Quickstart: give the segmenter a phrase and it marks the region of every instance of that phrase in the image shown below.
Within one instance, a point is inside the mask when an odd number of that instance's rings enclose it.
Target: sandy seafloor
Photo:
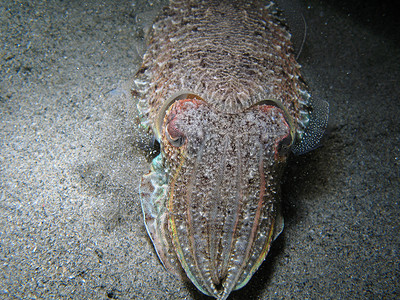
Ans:
[[[0,1],[0,299],[208,299],[189,284],[181,283],[166,272],[160,263],[145,230],[138,195],[139,177],[148,170],[146,140],[139,131],[133,103],[129,93],[130,82],[140,63],[143,50],[143,27],[148,26],[161,3],[156,1]],[[399,177],[400,151],[400,41],[391,9],[371,1],[358,5],[343,5],[333,1],[308,1],[304,11],[308,26],[307,42],[299,60],[314,96],[327,99],[331,106],[329,133],[323,147],[303,156],[291,158],[283,184],[283,205],[286,224],[284,232],[274,244],[266,261],[247,286],[231,295],[231,299],[394,299],[400,294],[400,181]]]

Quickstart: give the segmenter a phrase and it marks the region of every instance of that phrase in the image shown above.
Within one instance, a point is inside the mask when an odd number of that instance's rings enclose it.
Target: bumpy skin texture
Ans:
[[[170,272],[183,279],[187,277],[204,293],[219,299],[226,299],[231,291],[243,287],[261,264],[268,252],[272,241],[283,229],[283,220],[279,212],[281,175],[288,153],[288,149],[307,126],[309,111],[309,95],[299,73],[299,66],[294,59],[289,33],[272,12],[273,8],[262,1],[172,1],[154,23],[144,61],[135,79],[134,93],[138,98],[143,124],[153,130],[161,146],[161,153],[153,162],[149,173],[143,177],[140,190],[143,211],[147,230],[164,265]],[[180,91],[188,91],[178,97],[174,98]]]
[[[163,103],[177,91],[188,90],[195,93],[207,101],[213,108],[226,113],[237,113],[264,99],[277,99],[285,105],[295,119],[300,118],[299,112],[306,88],[300,76],[300,65],[295,61],[290,40],[290,35],[274,16],[265,7],[266,1],[174,1],[158,18],[153,26],[148,50],[144,57],[144,62],[137,75],[146,83],[142,90],[147,95],[141,104],[141,110],[152,127],[157,114]]]

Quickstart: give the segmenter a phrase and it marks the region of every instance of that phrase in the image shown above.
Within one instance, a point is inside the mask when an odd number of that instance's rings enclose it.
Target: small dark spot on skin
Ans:
[[[258,31],[254,31],[253,35],[254,33],[254,36],[257,36],[262,37],[262,33]]]
[[[182,26],[184,26],[188,24],[190,24],[190,20],[183,20],[181,23]]]
[[[249,69],[247,69],[246,72],[246,74],[250,76],[254,76],[256,74],[253,70]]]
[[[137,90],[133,89],[131,89],[131,94],[133,97],[137,97],[141,95],[140,94]]]
[[[143,74],[147,69],[147,67],[146,66],[143,66],[138,70],[137,74]]]

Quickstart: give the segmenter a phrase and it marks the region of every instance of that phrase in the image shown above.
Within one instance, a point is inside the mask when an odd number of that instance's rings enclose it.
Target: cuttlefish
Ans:
[[[280,184],[283,170],[290,153],[301,154],[317,147],[327,126],[328,114],[328,103],[312,97],[300,73],[300,66],[296,61],[290,33],[274,3],[261,1],[172,1],[156,19],[149,33],[147,51],[134,80],[133,92],[137,98],[142,124],[152,131],[160,146],[160,153],[152,162],[149,173],[142,177],[140,189],[141,202],[146,228],[160,260],[169,272],[182,279],[188,279],[203,293],[221,300],[226,299],[231,292],[244,286],[263,262],[273,241],[281,232],[284,224],[280,209]]]

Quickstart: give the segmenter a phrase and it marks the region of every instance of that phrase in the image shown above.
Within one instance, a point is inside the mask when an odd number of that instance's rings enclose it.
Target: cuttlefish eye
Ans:
[[[180,147],[185,143],[186,139],[185,135],[177,128],[176,123],[172,120],[166,125],[165,130],[165,134],[167,139],[172,146],[176,147]]]
[[[288,134],[284,136],[279,138],[275,143],[275,147],[274,149],[275,153],[275,157],[279,159],[284,159],[288,156],[293,144],[295,135],[295,127],[291,116],[287,110],[280,101],[272,99],[267,99],[259,102],[252,106],[251,108],[257,108],[263,111],[267,112],[271,108],[275,107],[278,111],[281,116],[281,120],[285,123],[289,130]],[[275,117],[272,119],[275,120]]]
[[[198,136],[200,129],[195,126],[189,126],[194,124],[199,117],[198,114],[198,108],[205,104],[204,100],[196,99],[181,99],[183,100],[178,100],[170,106],[166,113],[164,121],[164,132],[166,140],[174,147],[179,147],[184,146],[188,139],[187,134],[192,135],[195,130]]]

